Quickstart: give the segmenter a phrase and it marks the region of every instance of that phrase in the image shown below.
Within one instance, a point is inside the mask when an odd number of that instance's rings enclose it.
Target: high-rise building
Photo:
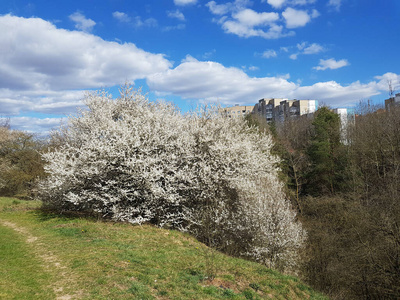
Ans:
[[[268,122],[275,121],[283,121],[286,119],[297,116],[311,114],[317,110],[318,106],[318,101],[314,100],[291,100],[280,98],[272,98],[268,99],[264,98],[258,101],[254,108],[254,112],[265,117]]]
[[[220,110],[223,111],[225,113],[230,117],[234,117],[245,116],[245,115],[253,112],[254,106],[246,106],[234,105],[236,106],[223,108]]]

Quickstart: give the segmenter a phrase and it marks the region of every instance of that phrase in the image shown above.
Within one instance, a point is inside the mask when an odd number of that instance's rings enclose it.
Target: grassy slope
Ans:
[[[34,209],[41,205],[37,202],[29,202],[8,198],[0,198],[0,299],[7,299],[97,299],[284,299],[326,299],[295,278],[279,274],[258,264],[216,253],[212,262],[210,258],[211,250],[190,236],[179,232],[155,228],[151,226],[132,226],[127,224],[104,222],[79,218],[66,218],[42,213]],[[213,268],[217,276],[212,280],[207,279],[207,275]]]

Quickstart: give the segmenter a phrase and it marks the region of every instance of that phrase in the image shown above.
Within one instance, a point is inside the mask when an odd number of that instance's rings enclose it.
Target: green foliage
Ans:
[[[44,176],[43,162],[42,161],[39,152],[42,146],[40,142],[34,138],[34,136],[30,134],[18,131],[12,130],[6,127],[0,127],[0,195],[7,196],[12,196],[27,197],[31,195],[35,188],[36,183],[39,178]]]
[[[340,120],[339,115],[333,112],[326,107],[321,107],[316,113],[313,122],[313,133],[311,137],[311,141],[307,151],[311,164],[310,169],[307,174],[307,184],[306,189],[309,194],[318,195],[329,193],[333,194],[341,190],[345,181],[344,175],[346,164],[346,152],[344,146],[341,142],[340,137]]]

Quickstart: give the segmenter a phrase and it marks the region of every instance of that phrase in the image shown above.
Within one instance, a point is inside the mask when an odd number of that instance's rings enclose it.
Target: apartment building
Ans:
[[[314,113],[318,107],[318,101],[314,100],[290,100],[282,98],[268,98],[270,99],[263,98],[258,101],[254,108],[254,112],[265,117],[268,122],[275,121],[284,121],[284,120],[292,117],[310,114]]]
[[[395,94],[395,97],[391,97],[391,98],[385,100],[385,107],[386,111],[389,111],[391,106],[396,105],[400,105],[400,93],[396,93],[398,94]]]
[[[223,111],[225,113],[230,117],[234,117],[245,116],[245,115],[253,112],[254,106],[246,106],[234,105],[236,106],[223,108],[220,110]]]
[[[338,115],[339,115],[340,121],[340,129],[341,139],[342,143],[347,144],[349,140],[348,135],[348,126],[355,121],[355,115],[353,109],[343,108],[338,108],[331,110]]]

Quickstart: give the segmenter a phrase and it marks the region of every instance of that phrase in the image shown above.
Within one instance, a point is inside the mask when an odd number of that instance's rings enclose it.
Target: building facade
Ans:
[[[400,105],[400,93],[396,93],[398,94],[395,94],[395,97],[391,97],[391,98],[385,100],[385,107],[386,111],[389,111],[391,106],[396,105]]]
[[[246,106],[234,105],[236,106],[223,108],[220,110],[222,111],[228,115],[230,117],[237,117],[244,116],[248,114],[253,113],[254,106]]]
[[[265,117],[268,122],[276,121],[280,122],[292,117],[310,114],[314,113],[318,108],[318,101],[314,100],[291,100],[280,98],[270,98],[268,99],[264,98],[259,100],[257,104],[254,107],[254,112]]]

